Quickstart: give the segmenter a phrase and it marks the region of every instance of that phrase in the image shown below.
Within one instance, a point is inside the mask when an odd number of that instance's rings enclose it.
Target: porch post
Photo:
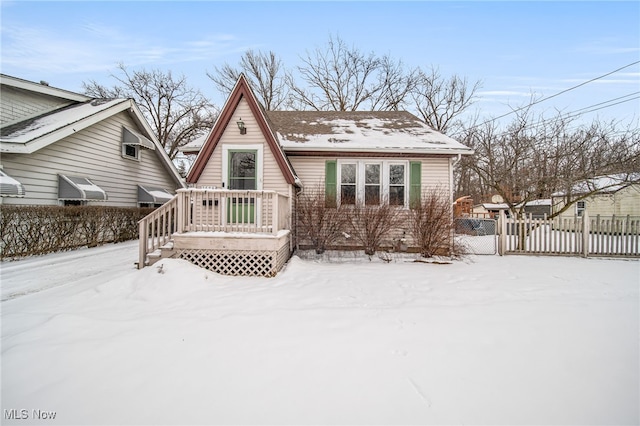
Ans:
[[[272,234],[275,235],[278,233],[279,219],[279,194],[276,192],[272,192],[271,196],[273,200],[272,205]]]
[[[145,218],[138,223],[139,227],[139,260],[137,265],[137,269],[142,269],[145,265],[147,252],[148,242],[148,223]]]
[[[188,190],[184,189],[180,189],[176,192],[178,193],[177,202],[177,232],[180,233],[184,232],[185,226],[185,211],[184,204],[185,194]]]

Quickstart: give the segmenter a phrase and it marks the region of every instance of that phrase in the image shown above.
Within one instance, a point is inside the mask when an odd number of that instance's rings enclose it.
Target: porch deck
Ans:
[[[138,268],[150,265],[160,257],[173,257],[185,259],[197,265],[221,274],[271,276],[275,275],[287,261],[292,251],[290,227],[291,197],[274,191],[238,191],[214,189],[180,189],[174,198],[139,222],[140,244]],[[163,256],[158,255],[165,247]]]

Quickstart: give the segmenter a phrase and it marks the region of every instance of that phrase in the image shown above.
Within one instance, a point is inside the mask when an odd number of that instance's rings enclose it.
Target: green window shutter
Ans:
[[[337,160],[328,160],[325,164],[325,205],[328,207],[336,207],[337,191]]]
[[[421,197],[421,172],[422,162],[410,162],[410,174],[409,178],[410,182],[409,192],[409,196],[410,208],[420,203]]]

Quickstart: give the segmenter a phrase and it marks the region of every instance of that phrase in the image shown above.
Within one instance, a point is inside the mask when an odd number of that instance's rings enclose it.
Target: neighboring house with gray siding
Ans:
[[[81,205],[85,204],[134,207],[139,206],[158,206],[171,199],[177,189],[185,186],[177,170],[158,141],[148,123],[132,99],[98,99],[5,75],[0,75],[0,102],[1,106],[0,133],[0,203],[18,205]]]

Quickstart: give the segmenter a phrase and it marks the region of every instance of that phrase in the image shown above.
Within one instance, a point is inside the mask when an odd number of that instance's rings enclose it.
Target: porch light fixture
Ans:
[[[240,134],[246,134],[246,129],[245,124],[240,117],[239,121],[237,121],[238,128],[240,129]]]

